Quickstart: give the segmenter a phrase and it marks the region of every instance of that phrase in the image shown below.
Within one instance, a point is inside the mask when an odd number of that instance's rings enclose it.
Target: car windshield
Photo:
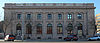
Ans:
[[[11,37],[15,37],[12,35],[8,36]]]

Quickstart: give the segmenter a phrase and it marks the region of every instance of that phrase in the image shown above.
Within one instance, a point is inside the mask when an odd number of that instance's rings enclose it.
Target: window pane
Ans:
[[[52,15],[50,14],[48,14],[48,19],[52,19]]]
[[[32,27],[30,23],[26,25],[26,34],[32,34],[32,28],[31,30]]]
[[[42,24],[37,24],[37,34],[42,34]]]
[[[27,19],[30,19],[31,18],[31,14],[27,14]]]
[[[82,19],[82,15],[80,14],[77,15],[78,19]]]
[[[17,30],[21,30],[21,24],[18,23],[16,26]]]
[[[62,19],[62,15],[60,14],[58,14],[58,19]]]
[[[57,26],[57,34],[62,34],[62,24],[59,23]]]
[[[17,14],[17,18],[20,19],[21,19],[21,14]]]
[[[47,24],[47,34],[52,34],[52,24]]]
[[[68,14],[68,19],[72,19],[72,15],[70,14]]]
[[[37,17],[37,19],[41,19],[41,14],[38,14]]]

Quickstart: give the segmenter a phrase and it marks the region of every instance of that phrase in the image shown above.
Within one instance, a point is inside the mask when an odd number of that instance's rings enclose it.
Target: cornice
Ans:
[[[7,7],[2,7],[5,9],[95,9],[96,7],[83,6],[33,6],[35,7],[31,6],[24,6],[26,7],[22,6],[24,7],[20,6],[16,6],[10,7],[11,6]]]

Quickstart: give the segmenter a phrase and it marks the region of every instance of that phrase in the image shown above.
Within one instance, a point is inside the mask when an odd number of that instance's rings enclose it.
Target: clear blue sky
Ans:
[[[0,21],[4,19],[4,10],[2,8],[4,5],[4,3],[94,3],[95,7],[96,7],[95,11],[95,15],[100,13],[100,0],[0,0]]]

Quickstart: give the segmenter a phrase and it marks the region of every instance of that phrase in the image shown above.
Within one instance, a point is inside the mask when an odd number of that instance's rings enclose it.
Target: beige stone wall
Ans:
[[[7,6],[3,9],[5,10],[4,13],[5,19],[4,19],[7,24],[7,22],[10,23],[7,27],[7,31],[6,29],[7,34],[10,33],[16,34],[16,25],[19,23],[23,24],[22,23],[22,19],[18,20],[17,18],[17,14],[22,14],[23,17],[24,15],[24,24],[25,22],[24,26],[26,26],[26,24],[30,23],[32,26],[32,34],[29,36],[33,38],[31,39],[37,39],[37,37],[41,37],[43,39],[48,39],[48,37],[51,37],[53,39],[58,39],[58,37],[62,37],[63,38],[67,36],[68,35],[67,32],[66,27],[67,29],[68,23],[72,23],[73,25],[73,33],[76,34],[78,33],[76,27],[75,29],[76,24],[81,23],[83,26],[83,34],[87,36],[88,37],[89,36],[93,36],[94,32],[95,27],[94,29],[93,19],[95,19],[94,16],[94,8],[90,8],[90,10],[88,6],[88,9],[87,9],[83,7],[84,8],[78,7],[80,8],[74,8],[74,6],[71,6],[71,8],[66,8],[68,7],[64,8],[63,7],[61,8],[57,7],[59,8],[54,7],[56,8],[27,8],[29,7],[25,8],[23,7],[17,8],[19,7],[15,8],[15,6],[12,6],[12,8],[7,8]],[[36,34],[36,25],[39,23],[43,24],[42,25],[42,30],[43,34],[40,35]],[[46,34],[47,24],[50,23],[53,25],[53,30],[52,28],[53,34],[50,35]],[[57,24],[60,23],[63,25],[63,34],[57,34],[57,29],[56,31],[57,27]],[[80,13],[82,14],[82,19],[81,20],[77,19],[77,14]],[[69,21],[67,17],[68,13],[71,13],[72,15],[72,19],[70,20]],[[42,19],[41,20],[37,20],[37,14],[42,14]],[[47,14],[52,14],[52,20],[48,20],[47,18]],[[31,16],[31,20],[27,20],[27,18],[26,20],[27,14],[33,14]],[[58,14],[62,14],[62,19],[60,20],[58,20]],[[24,27],[24,35],[26,31],[26,27]],[[87,32],[88,29],[88,34],[86,34]],[[27,34],[26,35],[27,37]]]

